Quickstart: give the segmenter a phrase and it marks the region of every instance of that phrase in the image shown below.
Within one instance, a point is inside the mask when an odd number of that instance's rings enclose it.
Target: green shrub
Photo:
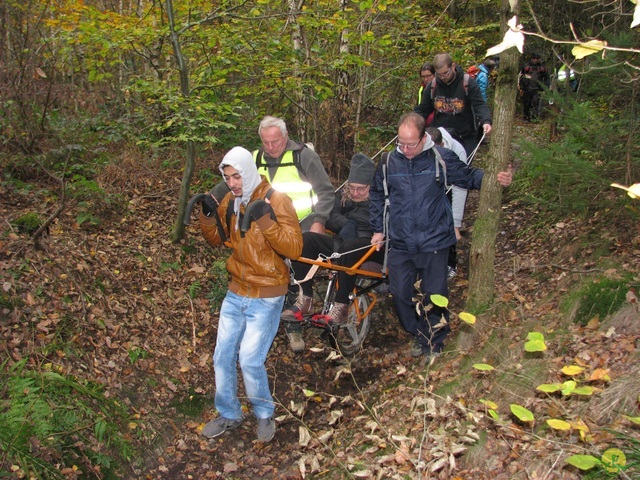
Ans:
[[[43,222],[38,213],[32,212],[22,216],[11,222],[14,227],[18,230],[18,232],[24,233],[31,234],[38,230]]]
[[[100,478],[109,479],[123,478],[123,470],[132,457],[133,452],[129,442],[123,439],[120,430],[126,428],[129,418],[127,411],[115,401],[103,396],[103,387],[52,371],[38,371],[27,368],[26,359],[11,366],[6,360],[0,367],[0,374],[3,378],[0,399],[0,449],[5,453],[0,466],[0,476],[11,476],[8,469],[16,464],[27,478],[64,478],[62,471],[66,469],[78,469],[83,473],[82,478],[98,478],[95,472],[100,471]]]
[[[597,316],[602,320],[610,314],[618,310],[624,304],[626,294],[628,290],[628,283],[624,280],[616,279],[602,278],[585,285],[581,290],[579,296],[579,305],[574,318],[575,322],[585,325],[593,318]]]

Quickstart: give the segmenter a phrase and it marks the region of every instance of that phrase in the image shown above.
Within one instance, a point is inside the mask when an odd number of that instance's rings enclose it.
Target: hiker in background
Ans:
[[[427,62],[422,65],[420,72],[421,81],[421,85],[418,94],[418,105],[421,103],[423,94],[430,84],[435,78],[435,70],[434,66],[431,62]],[[432,123],[435,112],[432,112],[428,119],[426,120],[428,126]]]
[[[204,198],[200,218],[200,225],[203,236],[212,245],[219,245],[228,239],[233,250],[226,263],[230,278],[228,290],[221,306],[213,361],[215,377],[215,406],[219,417],[207,422],[201,434],[209,438],[217,437],[226,431],[237,428],[243,421],[242,408],[237,395],[237,364],[239,363],[243,378],[246,396],[253,405],[253,412],[257,420],[257,441],[268,442],[275,436],[274,403],[270,391],[265,361],[279,326],[280,317],[289,283],[289,268],[285,260],[298,258],[302,250],[302,233],[292,201],[286,194],[273,190],[265,177],[259,175],[251,152],[241,147],[234,147],[223,158],[219,169],[230,190],[219,202],[212,194]]]
[[[370,242],[382,249],[386,233],[389,244],[388,263],[389,286],[401,325],[412,337],[410,353],[426,362],[442,351],[444,340],[450,330],[448,309],[430,303],[431,294],[448,295],[447,274],[447,259],[450,246],[456,243],[452,214],[446,195],[446,182],[468,189],[480,189],[484,171],[467,166],[450,150],[435,146],[431,138],[425,131],[424,117],[416,113],[402,115],[398,126],[397,147],[378,165],[370,191],[371,228],[374,233]],[[506,172],[497,173],[497,182],[507,187],[512,181],[511,168]],[[422,297],[422,308],[417,308],[415,298],[416,276]],[[388,232],[384,228],[386,193],[388,189]]]
[[[461,139],[467,155],[471,155],[478,143],[476,135],[479,126],[485,135],[491,134],[491,114],[489,108],[483,99],[477,82],[473,79],[454,63],[450,53],[440,53],[435,56],[433,64],[436,72],[436,78],[431,84],[430,88],[423,92],[421,103],[415,107],[414,111],[422,116],[427,120],[431,114],[435,112],[431,127],[442,127],[454,130]]]
[[[576,76],[576,72],[564,63],[557,69],[556,76],[557,90],[563,90],[566,88],[566,84],[567,76],[569,79],[569,85],[573,93],[577,92],[579,84],[579,82]]]
[[[541,99],[540,94],[545,88],[549,88],[550,82],[549,72],[542,62],[539,54],[533,53],[528,63],[521,70],[518,83],[523,109],[523,114],[526,121],[530,121],[534,120],[540,115],[541,105]]]
[[[489,81],[491,73],[495,67],[495,61],[491,59],[487,59],[477,67],[478,72],[475,78],[482,95],[482,96],[486,103],[488,98],[488,93]]]
[[[271,183],[274,189],[284,192],[291,197],[303,230],[325,234],[325,225],[333,209],[334,195],[334,188],[319,156],[311,148],[289,139],[286,124],[281,118],[266,116],[261,120],[258,131],[263,147],[253,153],[259,173],[265,176]],[[297,353],[304,351],[305,347],[301,332],[301,326],[296,323],[285,322],[284,326],[291,350]],[[293,286],[292,294],[298,294],[297,287]]]
[[[455,185],[451,185],[447,192],[447,197],[452,206],[452,209],[456,242],[462,238],[460,231],[462,223],[468,191]],[[462,162],[468,164],[468,157],[461,143],[454,139],[448,131],[442,127],[438,128],[430,127],[425,130],[431,137],[436,146],[447,148],[455,153]],[[447,276],[449,280],[453,279],[457,274],[457,249],[455,244],[450,247],[449,252],[447,266]]]

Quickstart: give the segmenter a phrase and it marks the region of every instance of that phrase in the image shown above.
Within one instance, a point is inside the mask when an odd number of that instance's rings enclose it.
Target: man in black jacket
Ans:
[[[436,55],[433,62],[437,76],[424,90],[420,104],[415,107],[414,111],[427,119],[431,113],[436,112],[431,127],[443,127],[449,130],[454,130],[461,139],[467,155],[471,155],[477,144],[477,128],[482,128],[485,135],[489,135],[491,131],[491,114],[488,106],[484,100],[476,80],[465,74],[461,67],[457,66],[449,53],[441,53]]]

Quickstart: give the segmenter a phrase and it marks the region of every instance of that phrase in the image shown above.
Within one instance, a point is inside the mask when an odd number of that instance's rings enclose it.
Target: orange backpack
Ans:
[[[469,67],[468,66],[467,73],[468,73],[470,77],[475,79],[477,76],[481,71],[477,66],[473,65]]]

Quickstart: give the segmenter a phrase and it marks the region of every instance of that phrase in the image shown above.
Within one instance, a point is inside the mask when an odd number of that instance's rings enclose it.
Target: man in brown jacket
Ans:
[[[270,393],[265,363],[267,354],[278,329],[282,309],[289,282],[289,268],[285,260],[299,258],[302,248],[302,234],[292,201],[286,194],[272,190],[265,177],[259,175],[251,152],[241,147],[235,147],[223,157],[220,169],[230,190],[219,204],[211,194],[204,199],[200,219],[201,231],[210,245],[218,245],[225,241],[230,243],[233,251],[227,262],[227,269],[231,277],[227,293],[221,307],[215,351],[213,356],[216,388],[215,406],[219,416],[204,426],[202,435],[212,438],[239,426],[243,420],[241,406],[237,396],[237,362],[239,362],[247,396],[252,403],[257,422],[257,439],[267,443],[275,435],[274,404]]]

